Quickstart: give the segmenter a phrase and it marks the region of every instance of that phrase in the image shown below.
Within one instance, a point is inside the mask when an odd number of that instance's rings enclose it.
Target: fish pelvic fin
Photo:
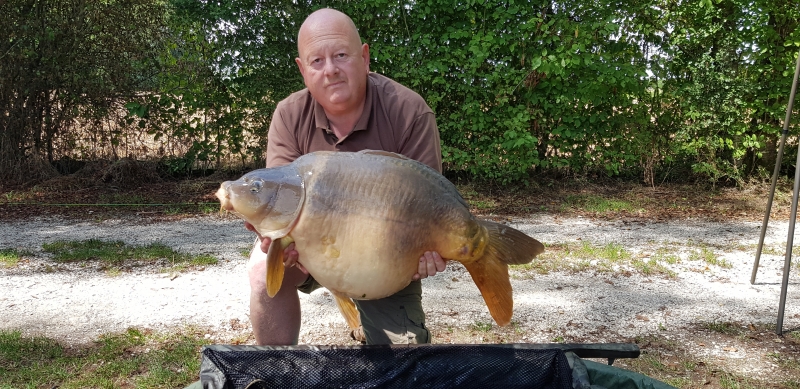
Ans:
[[[284,250],[293,240],[287,237],[277,239],[273,239],[269,247],[267,254],[266,281],[267,293],[270,298],[274,297],[277,294],[281,287],[284,276],[285,267],[283,262],[284,258]]]
[[[544,252],[545,249],[543,244],[537,240],[516,229],[500,224],[484,220],[477,220],[488,231],[488,241],[485,255],[491,255],[503,262],[510,265],[525,264],[529,263],[538,255]]]
[[[498,325],[503,326],[510,324],[513,312],[513,295],[508,270],[508,264],[523,264],[531,262],[533,258],[544,251],[544,245],[520,231],[504,225],[479,219],[479,223],[488,231],[488,240],[482,256],[477,261],[463,262],[481,293],[492,317]]]
[[[337,292],[331,291],[335,298],[336,303],[338,308],[345,319],[350,329],[354,329],[358,328],[361,324],[360,317],[353,300]]]

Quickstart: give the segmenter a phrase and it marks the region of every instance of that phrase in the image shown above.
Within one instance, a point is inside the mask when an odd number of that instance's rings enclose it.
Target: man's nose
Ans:
[[[338,66],[333,59],[334,58],[331,58],[325,61],[324,71],[326,75],[333,75],[338,74],[339,70]]]

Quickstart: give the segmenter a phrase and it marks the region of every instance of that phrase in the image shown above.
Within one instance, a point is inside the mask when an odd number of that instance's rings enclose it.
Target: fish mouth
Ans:
[[[224,182],[217,191],[215,195],[219,200],[221,204],[221,209],[229,211],[233,211],[233,205],[230,200],[229,193],[227,187],[231,184],[228,182]]]

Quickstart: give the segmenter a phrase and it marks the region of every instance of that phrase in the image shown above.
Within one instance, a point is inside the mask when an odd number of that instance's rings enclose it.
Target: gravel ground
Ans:
[[[220,332],[249,332],[247,280],[244,254],[253,240],[253,234],[245,230],[241,221],[229,216],[205,216],[179,220],[156,222],[139,219],[111,220],[96,222],[46,218],[0,223],[0,247],[31,251],[35,256],[10,269],[0,269],[0,329],[20,329],[26,334],[44,335],[74,344],[92,341],[100,333],[121,331],[131,326],[158,329],[194,324]],[[616,242],[632,253],[651,253],[661,246],[676,254],[707,246],[733,266],[728,269],[695,261],[684,261],[671,267],[677,277],[647,276],[622,270],[604,273],[555,271],[545,275],[512,272],[515,305],[514,320],[527,342],[550,342],[555,336],[598,342],[616,342],[657,332],[676,341],[695,342],[687,329],[714,322],[761,326],[775,325],[784,257],[780,255],[763,254],[756,285],[749,283],[761,223],[749,222],[714,223],[691,219],[667,222],[607,221],[537,215],[507,220],[509,224],[549,245],[580,242],[602,245]],[[124,241],[130,244],[162,243],[191,254],[209,253],[220,259],[220,264],[178,273],[162,272],[153,267],[133,267],[112,275],[92,265],[55,265],[41,250],[41,244],[58,240],[81,240],[93,238]],[[476,287],[461,264],[450,264],[445,272],[424,280],[424,304],[430,328],[466,328],[475,323],[487,323],[492,320]],[[320,290],[301,296],[303,315],[300,343],[323,344],[348,342],[344,324],[328,291]],[[758,377],[777,368],[767,359],[753,359],[748,350],[711,342],[697,346],[693,352],[700,357],[724,355],[734,370]],[[800,327],[800,293],[797,275],[791,275],[784,326],[786,330]],[[765,244],[779,248],[785,245],[789,223],[784,221],[772,221]]]

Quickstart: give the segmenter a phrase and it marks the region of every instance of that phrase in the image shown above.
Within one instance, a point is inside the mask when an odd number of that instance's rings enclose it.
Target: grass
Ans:
[[[179,265],[183,266],[192,265],[211,265],[217,263],[217,259],[207,254],[194,255],[178,252],[163,244],[157,243],[141,246],[129,245],[121,241],[106,241],[95,239],[78,241],[57,241],[50,243],[45,243],[42,247],[44,251],[53,255],[53,260],[59,262],[98,261],[117,266],[127,262],[154,263],[158,261],[163,261],[170,264],[174,267]]]
[[[493,323],[489,322],[475,321],[471,326],[472,329],[476,331],[483,332],[487,332],[491,330],[492,328],[492,324]]]
[[[729,322],[714,322],[701,323],[700,327],[713,332],[727,335],[736,336],[742,333],[743,329],[737,324]]]
[[[199,332],[189,329],[177,334],[161,334],[132,328],[123,333],[102,335],[95,344],[77,349],[65,348],[54,340],[42,337],[22,337],[19,331],[0,330],[0,388],[112,388],[174,388],[183,387],[196,380],[199,372],[199,352],[204,340]]]
[[[645,275],[662,275],[669,278],[675,277],[676,273],[668,268],[667,264],[675,264],[679,262],[679,256],[666,254],[666,248],[649,257],[636,255],[617,243],[609,243],[605,245],[595,245],[584,241],[579,243],[563,243],[548,245],[544,253],[536,258],[529,264],[513,266],[513,268],[523,272],[531,271],[540,274],[546,274],[556,271],[567,271],[578,272],[588,270],[592,270],[603,273],[635,271]]]
[[[689,253],[688,260],[695,261],[701,261],[709,265],[717,266],[723,268],[732,268],[732,264],[714,253],[714,251],[704,246],[702,246],[694,250]]]
[[[461,191],[462,196],[467,202],[470,206],[478,210],[484,211],[485,210],[492,209],[498,206],[498,202],[494,200],[485,196],[483,196],[471,188],[463,188],[463,191]]]
[[[714,266],[727,269],[732,268],[732,264],[706,245],[696,245],[691,242],[682,243],[676,243],[672,246],[657,247],[653,252],[649,250],[635,253],[628,250],[618,243],[608,243],[604,245],[598,245],[585,241],[577,242],[555,243],[547,246],[545,252],[534,259],[531,263],[511,267],[521,272],[534,272],[540,274],[548,274],[555,271],[579,272],[589,270],[601,273],[617,273],[630,271],[649,276],[662,276],[668,278],[674,278],[678,274],[669,267],[683,263],[681,255],[675,253],[675,246],[692,247],[684,257],[688,261],[698,261],[710,266]],[[526,277],[522,274],[517,276]]]
[[[611,199],[589,194],[568,195],[561,207],[565,209],[578,209],[593,213],[604,213],[625,211],[630,212],[640,211],[639,207],[628,201],[615,199]]]
[[[6,267],[8,268],[16,266],[21,258],[25,256],[32,255],[27,252],[22,252],[16,249],[8,248],[2,248],[0,251],[0,267]]]

